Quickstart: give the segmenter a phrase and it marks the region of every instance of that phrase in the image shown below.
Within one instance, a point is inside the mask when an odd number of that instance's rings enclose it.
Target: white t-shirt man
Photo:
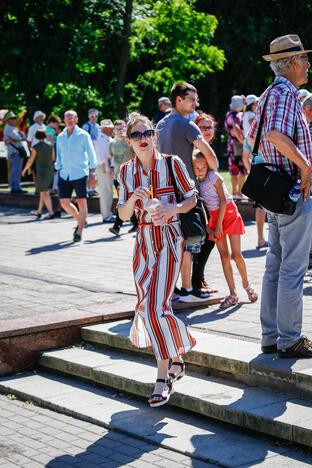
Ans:
[[[112,138],[102,133],[101,133],[98,138],[97,140],[93,140],[93,143],[96,155],[97,162],[97,166],[99,166],[104,163],[108,169],[109,162],[108,157],[108,149],[110,144],[113,140]]]
[[[36,122],[30,126],[28,132],[27,137],[27,141],[30,143],[31,147],[32,147],[40,141],[36,138],[35,137],[36,132],[39,130],[46,130],[46,125],[44,124],[39,124]]]

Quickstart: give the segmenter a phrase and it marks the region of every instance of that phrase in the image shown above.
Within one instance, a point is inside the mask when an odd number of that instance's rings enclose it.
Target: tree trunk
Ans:
[[[121,45],[120,57],[118,71],[118,78],[116,86],[117,106],[117,111],[120,117],[125,115],[126,109],[124,101],[125,87],[126,76],[129,62],[129,48],[130,50],[129,40],[131,32],[131,24],[133,4],[133,0],[126,0],[125,10],[124,14],[123,25],[123,41]]]

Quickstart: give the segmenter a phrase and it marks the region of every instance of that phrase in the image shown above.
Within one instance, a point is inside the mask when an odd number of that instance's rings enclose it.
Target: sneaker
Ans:
[[[109,231],[114,234],[114,235],[118,237],[120,236],[119,231],[121,229],[113,227],[108,229],[110,230]]]
[[[188,303],[199,302],[204,302],[208,300],[210,296],[210,294],[202,292],[201,290],[193,288],[189,293],[185,288],[182,287],[180,291],[180,296],[179,301],[182,302]]]
[[[103,219],[103,223],[114,223],[116,219],[117,218],[113,215],[110,215],[104,218]]]
[[[300,338],[295,344],[288,348],[284,349],[279,349],[278,352],[278,356],[282,358],[312,358],[312,341],[310,340],[305,336],[301,336]]]
[[[44,215],[42,219],[45,220],[51,220],[55,218],[54,213],[50,214],[49,213],[45,215],[45,217]]]
[[[75,242],[80,242],[82,238],[81,234],[77,233],[79,232],[74,232],[73,241],[73,242],[77,243]]]
[[[176,287],[175,286],[174,292],[172,297],[172,301],[179,301],[180,299],[181,291]]]
[[[262,353],[267,354],[272,354],[277,353],[278,349],[276,344],[272,344],[274,345],[262,345],[261,348]]]

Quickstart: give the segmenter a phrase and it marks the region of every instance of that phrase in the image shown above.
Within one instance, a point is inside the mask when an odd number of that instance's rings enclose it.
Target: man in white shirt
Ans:
[[[33,146],[39,142],[35,137],[36,132],[39,130],[44,130],[45,132],[46,127],[44,123],[45,117],[46,119],[46,114],[39,110],[34,113],[34,114],[33,118],[34,122],[29,128],[27,136],[27,141],[29,149],[30,151]]]
[[[108,151],[110,143],[113,141],[112,137],[114,130],[114,125],[110,119],[103,119],[100,124],[101,133],[97,139],[93,141],[97,162],[96,172],[97,176],[99,189],[100,209],[103,220],[103,223],[109,223],[114,222],[114,217],[111,210],[113,197],[113,178],[108,157]]]

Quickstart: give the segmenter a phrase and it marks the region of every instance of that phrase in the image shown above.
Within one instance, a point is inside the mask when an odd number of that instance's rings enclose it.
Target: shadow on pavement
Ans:
[[[31,255],[35,255],[46,252],[62,250],[62,249],[69,248],[73,247],[80,244],[75,243],[72,241],[65,241],[67,242],[62,242],[56,243],[30,249],[25,252],[27,256]]]

